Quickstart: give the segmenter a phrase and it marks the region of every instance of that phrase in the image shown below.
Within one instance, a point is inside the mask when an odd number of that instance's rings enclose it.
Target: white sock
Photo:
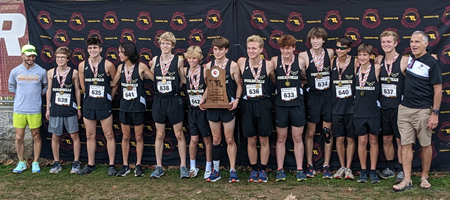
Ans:
[[[190,159],[190,169],[195,169],[196,167],[196,160],[194,159],[195,160]]]
[[[206,171],[211,171],[212,162],[206,162],[205,172]]]
[[[233,168],[230,168],[230,172],[235,171],[237,171]]]
[[[220,163],[220,161],[219,160],[215,161],[214,159],[213,163],[215,172],[216,171],[219,171]]]

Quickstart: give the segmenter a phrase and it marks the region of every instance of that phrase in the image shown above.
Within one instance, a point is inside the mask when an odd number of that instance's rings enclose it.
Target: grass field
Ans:
[[[293,173],[287,173],[287,181],[281,182],[275,182],[275,172],[268,173],[270,180],[266,183],[247,183],[249,172],[245,169],[237,169],[241,183],[228,183],[228,173],[225,169],[221,171],[222,179],[214,183],[208,183],[203,180],[203,172],[199,173],[199,177],[188,179],[180,179],[178,167],[165,167],[165,175],[159,179],[152,179],[148,177],[152,171],[151,166],[144,166],[145,177],[134,177],[133,171],[127,177],[107,177],[107,166],[97,164],[97,170],[91,174],[83,176],[69,174],[71,165],[65,165],[59,174],[48,174],[51,166],[41,167],[42,173],[32,174],[29,168],[21,174],[12,174],[12,169],[16,166],[9,162],[0,164],[0,199],[450,199],[450,173],[430,174],[430,181],[433,187],[427,190],[418,188],[420,177],[413,176],[414,189],[402,192],[393,192],[392,186],[395,179],[383,180],[378,184],[360,183],[356,181],[336,180],[324,180],[320,174],[313,178],[303,182],[297,182]]]

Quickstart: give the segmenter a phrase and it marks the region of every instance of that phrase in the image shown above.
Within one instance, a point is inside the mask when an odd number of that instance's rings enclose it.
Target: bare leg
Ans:
[[[142,124],[140,125],[134,126],[135,137],[136,143],[136,154],[137,158],[136,165],[140,165],[142,161],[144,147],[143,134],[143,129],[144,125]]]
[[[109,165],[114,165],[115,157],[116,144],[113,131],[113,121],[112,116],[111,114],[108,118],[100,120],[101,125],[107,142],[107,146],[109,161]]]
[[[298,127],[292,126],[292,136],[294,144],[294,154],[295,156],[297,169],[304,169],[302,168],[304,156],[304,147],[302,135],[303,135],[303,131],[304,127]]]
[[[56,136],[55,134],[52,134],[52,139],[51,144],[53,156],[54,157],[54,161],[60,161],[59,156],[60,154],[59,153],[60,143],[59,145],[60,136]]]
[[[345,138],[344,136],[340,137],[336,137],[336,148],[340,164],[341,167],[345,167],[344,162],[345,164],[345,159],[346,155],[344,142]]]
[[[173,125],[173,129],[176,137],[178,141],[178,148],[180,159],[180,167],[182,166],[186,166],[186,142],[183,131],[182,130],[182,122],[176,123],[178,124]]]
[[[422,172],[421,177],[424,178],[428,178],[428,175],[431,164],[432,156],[432,146],[430,145],[426,146],[422,146],[421,148],[422,148],[421,156],[422,162]]]
[[[358,154],[360,161],[361,169],[367,169],[367,149],[368,135],[363,135],[365,136],[358,136]]]
[[[372,170],[376,170],[377,161],[379,152],[378,139],[378,135],[369,134],[370,152],[370,165],[371,165],[370,169]]]
[[[130,164],[128,163],[129,153],[130,139],[131,135],[130,130],[130,125],[126,125],[121,123],[122,135],[122,149],[123,165],[127,166]]]
[[[261,165],[267,165],[270,153],[269,137],[263,137],[259,136],[260,146],[261,144],[260,157]],[[256,144],[255,146],[255,151],[256,149]],[[265,170],[267,169],[263,169],[261,170]],[[256,157],[257,159],[257,154]]]
[[[31,129],[31,133],[33,138],[34,146],[34,162],[37,162],[39,158],[42,146],[42,142],[40,134],[40,128],[35,128],[37,129]]]
[[[330,143],[325,143],[324,162],[324,164],[322,165],[330,166],[330,162],[331,156],[333,145],[333,139],[331,129],[332,123],[330,122],[323,122],[323,127],[326,128],[330,129],[330,133],[331,135],[330,139]]]
[[[73,141],[73,149],[74,157],[74,161],[79,161],[81,146],[80,140],[78,132],[73,132],[75,133],[71,133],[70,135]]]
[[[15,128],[16,137],[15,138],[15,142],[16,150],[19,161],[24,161],[24,141],[25,129],[23,128]]]
[[[315,123],[307,122],[307,130],[305,140],[306,150],[307,164],[312,165],[313,165],[313,160],[312,162],[313,154],[313,150],[314,140],[313,142],[315,132],[316,130],[316,125]]]
[[[237,154],[237,146],[234,139],[235,118],[234,119],[228,122],[223,122],[225,138],[227,143],[227,151],[230,163],[230,169],[235,169],[236,158]]]
[[[247,147],[249,161],[251,165],[253,165],[257,164],[257,151],[256,146],[257,140],[257,136],[247,137],[248,142]]]
[[[165,124],[156,123],[155,121],[155,126],[157,131],[155,141],[155,154],[157,166],[161,166],[162,168],[162,159],[163,147],[163,143],[165,135]]]
[[[288,128],[286,127],[284,128],[276,127],[277,133],[276,153],[277,167],[277,169],[282,169],[284,165],[284,162],[286,151],[285,145],[286,141]],[[296,153],[295,149],[295,145],[294,148],[294,152]]]
[[[347,158],[346,168],[351,169],[351,166],[353,159],[355,151],[355,139],[353,138],[347,137],[347,154],[346,152]]]
[[[86,137],[87,141],[86,141],[88,157],[88,165],[95,165],[95,160],[96,142],[96,131],[97,121],[95,120],[90,120],[86,118],[83,118],[84,124],[85,122],[86,133]]]

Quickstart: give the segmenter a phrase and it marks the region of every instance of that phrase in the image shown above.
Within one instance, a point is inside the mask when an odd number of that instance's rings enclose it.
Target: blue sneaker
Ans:
[[[261,183],[266,183],[267,181],[267,174],[265,170],[260,170],[258,174],[258,182]]]
[[[160,178],[164,173],[163,168],[160,166],[156,166],[154,171],[152,173],[150,177],[153,178]]]
[[[298,182],[302,181],[307,180],[306,176],[303,170],[297,170],[296,177],[297,181],[300,181]]]
[[[41,171],[39,165],[39,163],[37,162],[33,162],[32,165],[32,173],[40,173]]]
[[[323,168],[323,178],[326,179],[331,179],[332,177],[332,175],[330,171],[330,167],[328,166],[324,167]]]
[[[313,178],[315,174],[316,173],[314,168],[313,166],[308,164],[307,167],[308,169],[307,170],[306,177],[309,178]]]
[[[258,178],[258,172],[254,170],[252,170],[249,179],[248,177],[248,182],[256,182]]]
[[[216,182],[216,181],[221,179],[220,171],[217,171],[213,169],[210,175],[210,177],[205,181],[210,182]]]
[[[16,168],[13,169],[13,173],[20,173],[27,169],[26,163],[23,161],[19,161],[19,162],[16,167]]]
[[[366,183],[367,181],[367,171],[366,169],[362,169],[358,178],[357,182],[362,183]]]
[[[370,183],[374,184],[375,183],[379,183],[380,181],[379,177],[378,179],[378,175],[376,171],[377,170],[370,170],[369,177],[370,175]]]
[[[239,179],[235,170],[231,170],[230,173],[229,182],[232,183],[239,182]]]
[[[276,179],[277,183],[279,181],[285,181],[286,179],[286,175],[283,169],[279,169],[280,170],[277,170]]]

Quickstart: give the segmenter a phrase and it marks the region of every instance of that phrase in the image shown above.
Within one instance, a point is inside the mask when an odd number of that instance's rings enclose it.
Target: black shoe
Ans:
[[[134,172],[136,177],[140,177],[144,176],[144,173],[142,169],[141,165],[136,165],[135,168]]]
[[[116,176],[117,172],[117,171],[114,166],[109,166],[108,169],[108,175],[111,176]]]
[[[96,170],[95,166],[94,168],[93,166],[92,168],[87,165],[85,167],[77,172],[78,175],[84,175],[89,174]]]
[[[130,169],[129,166],[127,166],[123,165],[121,169],[116,175],[116,176],[120,176],[124,177],[128,174],[130,173]]]

